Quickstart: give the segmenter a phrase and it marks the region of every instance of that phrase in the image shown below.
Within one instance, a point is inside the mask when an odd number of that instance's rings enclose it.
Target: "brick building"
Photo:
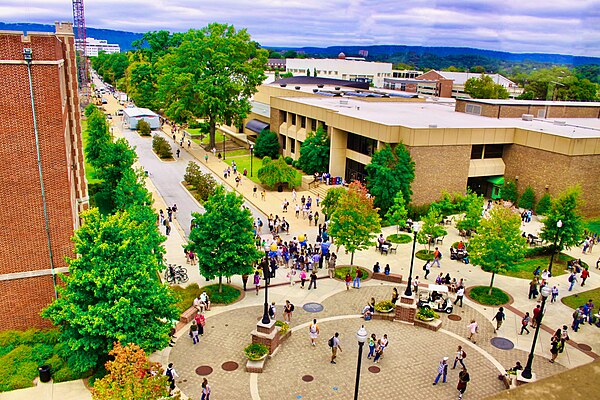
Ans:
[[[3,228],[0,232],[0,307],[5,311],[0,314],[0,326],[4,329],[22,329],[48,326],[49,322],[41,318],[39,312],[55,297],[56,273],[66,271],[65,256],[73,256],[73,245],[70,238],[79,224],[79,212],[87,208],[88,202],[81,138],[81,131],[73,30],[71,23],[57,23],[55,33],[0,31],[0,113],[2,124],[0,139],[0,218],[3,222]]]

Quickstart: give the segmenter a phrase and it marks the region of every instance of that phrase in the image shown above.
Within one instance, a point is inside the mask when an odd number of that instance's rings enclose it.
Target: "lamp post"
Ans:
[[[264,265],[263,270],[264,277],[265,283],[265,297],[264,301],[263,314],[261,322],[265,325],[269,324],[271,320],[270,319],[268,311],[268,287],[270,279],[270,274],[269,270],[268,263],[264,263],[267,265]]]
[[[368,335],[366,330],[363,324],[357,332],[356,336],[358,343],[359,348],[357,365],[356,378],[355,385],[354,400],[358,399],[359,384],[360,378],[361,364],[363,347]]]
[[[414,262],[416,242],[417,240],[417,234],[420,229],[420,225],[418,222],[414,222],[412,227],[414,235],[413,242],[411,261],[409,275],[406,289],[404,293],[405,296],[412,296],[412,277]]]
[[[560,229],[562,228],[563,224],[562,220],[558,220],[556,224],[557,228],[556,233],[554,240],[554,245],[549,264],[548,271],[550,276],[552,276],[552,270],[554,254],[555,254],[557,250],[557,246],[559,235]]]
[[[254,176],[253,175],[253,151],[254,145],[250,145],[250,149],[249,147],[250,152],[250,156],[251,156],[250,160],[251,164],[250,177]]]
[[[223,160],[225,160],[225,143],[226,141],[225,134],[223,134]]]
[[[551,290],[548,285],[544,285],[541,289],[542,300],[539,319],[536,323],[536,329],[534,334],[533,341],[530,353],[528,357],[527,364],[522,373],[521,376],[526,379],[532,379],[532,373],[531,369],[534,356],[534,351],[537,339],[542,321],[545,305],[547,298],[551,293]]]

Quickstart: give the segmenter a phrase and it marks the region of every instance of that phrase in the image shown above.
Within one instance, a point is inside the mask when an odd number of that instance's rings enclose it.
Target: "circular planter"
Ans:
[[[430,322],[434,320],[436,318],[430,317],[428,318],[417,318],[417,320],[428,322]]]
[[[385,310],[379,311],[376,312],[383,313],[390,313],[394,311],[393,307],[392,309]]]

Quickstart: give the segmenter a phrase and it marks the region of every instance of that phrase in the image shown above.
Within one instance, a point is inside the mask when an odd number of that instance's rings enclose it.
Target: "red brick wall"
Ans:
[[[71,237],[77,222],[77,199],[87,196],[83,172],[79,110],[75,78],[68,75],[74,73],[73,38],[64,43],[57,36],[45,34],[31,35],[24,42],[21,35],[0,34],[0,79],[0,112],[3,128],[0,134],[0,158],[3,162],[0,166],[0,218],[4,225],[0,233],[0,274],[51,269],[38,168],[27,67],[23,62],[23,48],[31,48],[33,53],[32,78],[47,207],[55,268],[66,266],[64,258],[73,255]],[[54,295],[52,277],[48,275],[39,277],[5,280],[0,281],[1,298],[0,307],[5,310],[0,316],[0,327],[22,329],[34,326],[48,326],[39,316],[39,311],[49,303]],[[62,68],[56,63],[35,64],[40,61],[60,61]]]

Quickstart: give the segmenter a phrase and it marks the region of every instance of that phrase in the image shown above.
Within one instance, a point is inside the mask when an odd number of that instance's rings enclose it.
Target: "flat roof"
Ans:
[[[457,112],[455,112],[453,102],[437,102],[433,101],[421,102],[379,102],[375,101],[367,102],[347,98],[331,97],[281,97],[288,101],[328,109],[343,115],[389,126],[402,126],[415,129],[434,128],[519,128],[547,133],[570,138],[600,138],[600,119],[590,118],[578,118],[544,119],[535,118],[531,121],[525,121],[519,118],[504,118],[498,119]],[[554,123],[561,120],[559,124]]]
[[[158,114],[154,113],[154,112],[146,108],[130,107],[128,107],[123,109],[124,114],[125,114],[130,117],[158,117]]]
[[[464,100],[472,102],[495,105],[529,105],[533,106],[537,105],[548,106],[585,107],[600,107],[600,102],[591,102],[569,101],[556,101],[534,100],[520,100],[516,99],[512,100],[508,99],[470,99],[467,98],[459,100]]]

